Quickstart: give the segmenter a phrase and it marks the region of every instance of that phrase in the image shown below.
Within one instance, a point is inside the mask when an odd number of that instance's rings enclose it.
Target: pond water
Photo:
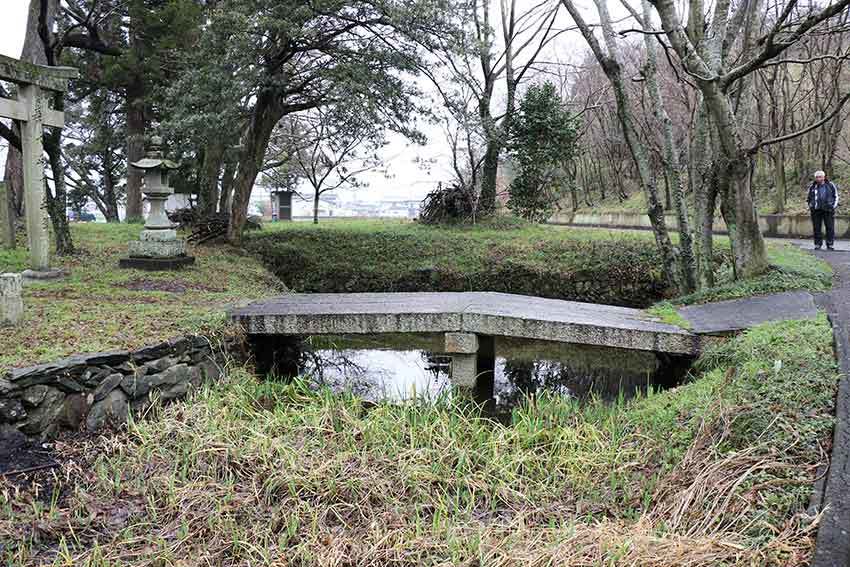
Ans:
[[[478,358],[478,378],[472,396],[494,414],[507,412],[527,396],[547,392],[583,400],[593,397],[609,400],[631,397],[649,387],[663,388],[681,383],[691,360],[669,357],[650,352],[503,337],[482,338]],[[452,395],[451,356],[443,353],[443,335],[391,335],[323,336],[289,341],[275,352],[277,372],[284,376],[305,375],[317,386],[326,386],[335,391],[349,391],[369,401],[397,401],[415,398],[433,399],[445,395]]]

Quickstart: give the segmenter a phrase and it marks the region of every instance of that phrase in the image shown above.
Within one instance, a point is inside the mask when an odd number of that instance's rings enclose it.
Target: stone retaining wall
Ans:
[[[190,389],[205,380],[220,379],[222,356],[204,337],[191,336],[178,338],[134,351],[116,351],[74,356],[42,365],[11,370],[0,378],[0,427],[11,425],[28,435],[51,436],[61,429],[80,429],[95,430],[106,425],[117,425],[125,422],[130,412],[137,412],[146,408],[154,401],[166,402],[184,397]]]
[[[644,213],[638,212],[614,211],[602,213],[557,213],[548,220],[549,224],[557,224],[600,227],[637,229],[652,229],[648,216]],[[767,237],[788,238],[809,238],[812,234],[812,227],[810,217],[803,215],[789,215],[773,214],[759,216],[759,224],[763,235]],[[850,238],[850,216],[839,215],[835,216],[835,230],[837,238],[845,239]],[[725,234],[729,231],[721,218],[716,218],[714,224],[714,233]],[[667,214],[665,217],[668,228],[675,230],[679,226],[675,214]]]

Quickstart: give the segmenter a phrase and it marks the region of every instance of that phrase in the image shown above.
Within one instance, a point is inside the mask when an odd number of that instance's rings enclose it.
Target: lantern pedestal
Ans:
[[[151,271],[162,271],[179,269],[194,264],[195,258],[191,256],[183,256],[169,258],[156,258],[134,257],[123,258],[119,260],[119,267],[124,268],[137,269]]]

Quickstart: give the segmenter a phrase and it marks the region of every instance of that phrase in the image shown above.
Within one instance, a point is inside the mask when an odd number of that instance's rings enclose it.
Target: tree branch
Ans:
[[[850,5],[850,0],[839,0],[838,2],[825,8],[817,13],[810,14],[789,36],[786,40],[779,42],[774,42],[774,38],[779,30],[779,21],[764,39],[764,47],[758,54],[748,61],[731,70],[720,78],[720,86],[722,90],[726,91],[732,83],[760,68],[764,63],[780,54],[795,43],[811,29],[820,23],[840,13]]]
[[[760,142],[747,150],[747,155],[754,155],[761,148],[766,146],[783,142],[803,135],[822,126],[840,112],[845,103],[850,99],[850,92],[847,92],[838,102],[835,108],[827,115],[817,122],[810,125],[800,130],[766,140]]]

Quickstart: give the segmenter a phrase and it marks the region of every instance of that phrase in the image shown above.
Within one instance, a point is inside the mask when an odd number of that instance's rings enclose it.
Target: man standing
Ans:
[[[807,198],[807,203],[810,209],[813,226],[814,242],[814,248],[818,251],[821,247],[823,242],[822,231],[822,225],[826,226],[826,242],[828,250],[834,250],[834,214],[839,202],[838,190],[835,184],[825,178],[825,171],[817,171],[814,175],[815,180],[809,188]]]

